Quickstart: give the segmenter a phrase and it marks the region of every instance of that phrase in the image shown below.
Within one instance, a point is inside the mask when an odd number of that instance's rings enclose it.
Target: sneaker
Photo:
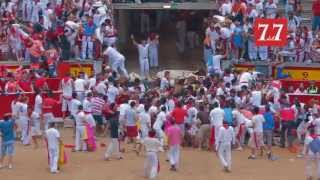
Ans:
[[[267,152],[267,159],[270,160],[271,160],[272,156],[270,151],[268,154]]]
[[[251,155],[247,158],[249,159],[254,160],[257,158],[255,156]]]
[[[12,164],[9,164],[8,167],[8,169],[13,169],[13,168]]]
[[[171,165],[171,166],[170,170],[173,171],[177,171],[176,167],[174,166],[176,165]]]
[[[297,158],[304,158],[304,155],[303,154],[299,154],[298,153]]]
[[[4,168],[5,166],[4,165],[0,165],[0,169]]]
[[[239,151],[243,151],[243,148],[241,147],[239,147],[235,150]]]
[[[57,170],[55,171],[50,172],[53,174],[57,174],[61,172]]]

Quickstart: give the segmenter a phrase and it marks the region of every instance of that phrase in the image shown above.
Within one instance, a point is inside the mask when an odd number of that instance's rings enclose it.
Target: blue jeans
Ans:
[[[312,31],[316,31],[320,26],[320,16],[313,16],[312,23]]]
[[[15,141],[13,140],[14,141],[10,141],[2,142],[1,146],[0,157],[7,156],[5,155],[9,156],[13,156],[14,154],[14,148],[15,150],[14,145]]]

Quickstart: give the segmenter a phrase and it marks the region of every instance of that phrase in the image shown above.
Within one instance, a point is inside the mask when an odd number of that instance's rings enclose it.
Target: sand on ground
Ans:
[[[55,179],[64,180],[137,180],[144,179],[143,175],[144,153],[138,156],[127,148],[127,151],[123,154],[124,160],[111,159],[111,161],[104,161],[103,157],[106,147],[100,147],[100,143],[108,143],[108,138],[98,138],[98,148],[96,152],[71,152],[71,149],[66,149],[70,161],[63,168],[60,174],[53,175],[49,173],[47,158],[47,153],[44,143],[41,148],[35,150],[32,146],[23,147],[20,143],[16,143],[16,153],[14,159],[14,166],[13,170],[5,169],[0,169],[0,180],[51,180]],[[161,169],[158,178],[160,180],[256,180],[300,180],[305,179],[305,173],[304,160],[295,158],[295,154],[290,153],[287,149],[274,148],[275,153],[280,159],[276,161],[269,161],[264,157],[260,157],[256,160],[248,160],[249,150],[241,151],[233,151],[232,158],[232,173],[224,173],[217,157],[215,153],[191,148],[183,148],[181,155],[181,163],[177,172],[173,172],[169,171],[169,164],[165,161],[166,157],[166,153],[161,153],[160,156]],[[60,130],[65,144],[73,144],[71,129]]]

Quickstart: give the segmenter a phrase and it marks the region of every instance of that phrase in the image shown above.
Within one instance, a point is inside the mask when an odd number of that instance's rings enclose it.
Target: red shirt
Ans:
[[[59,104],[60,103],[56,100],[52,98],[48,97],[49,98],[45,98],[42,104],[42,111],[45,115],[45,113],[49,113],[53,112],[55,106]]]
[[[320,16],[320,1],[318,0],[317,0],[313,2],[312,7],[312,11],[314,16]]]
[[[35,87],[39,89],[43,89],[46,82],[46,78],[42,77],[37,79],[36,79],[35,83]]]
[[[24,92],[32,92],[31,83],[30,81],[19,81],[19,83],[18,83],[21,88]]]
[[[295,118],[295,113],[293,108],[284,108],[280,110],[280,117],[282,121],[293,121]]]
[[[184,119],[187,115],[187,111],[185,109],[177,107],[177,108],[174,109],[171,114],[175,120],[177,124],[182,124],[184,123]]]

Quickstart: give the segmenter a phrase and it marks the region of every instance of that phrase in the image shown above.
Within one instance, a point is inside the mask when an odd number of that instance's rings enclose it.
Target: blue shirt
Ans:
[[[13,120],[7,120],[9,121],[4,121],[0,122],[0,131],[2,135],[2,138],[3,142],[7,142],[16,140],[15,139],[14,130],[14,124],[15,124]]]
[[[224,108],[224,119],[230,126],[233,122],[233,118],[232,109],[230,108]]]
[[[84,36],[90,36],[94,35],[96,28],[96,27],[93,23],[90,27],[88,24],[89,23],[85,23],[83,26],[84,32],[83,31]]]
[[[263,115],[265,119],[265,121],[263,125],[263,129],[266,130],[270,130],[274,129],[274,118],[273,113],[269,111],[270,112],[265,112]]]

